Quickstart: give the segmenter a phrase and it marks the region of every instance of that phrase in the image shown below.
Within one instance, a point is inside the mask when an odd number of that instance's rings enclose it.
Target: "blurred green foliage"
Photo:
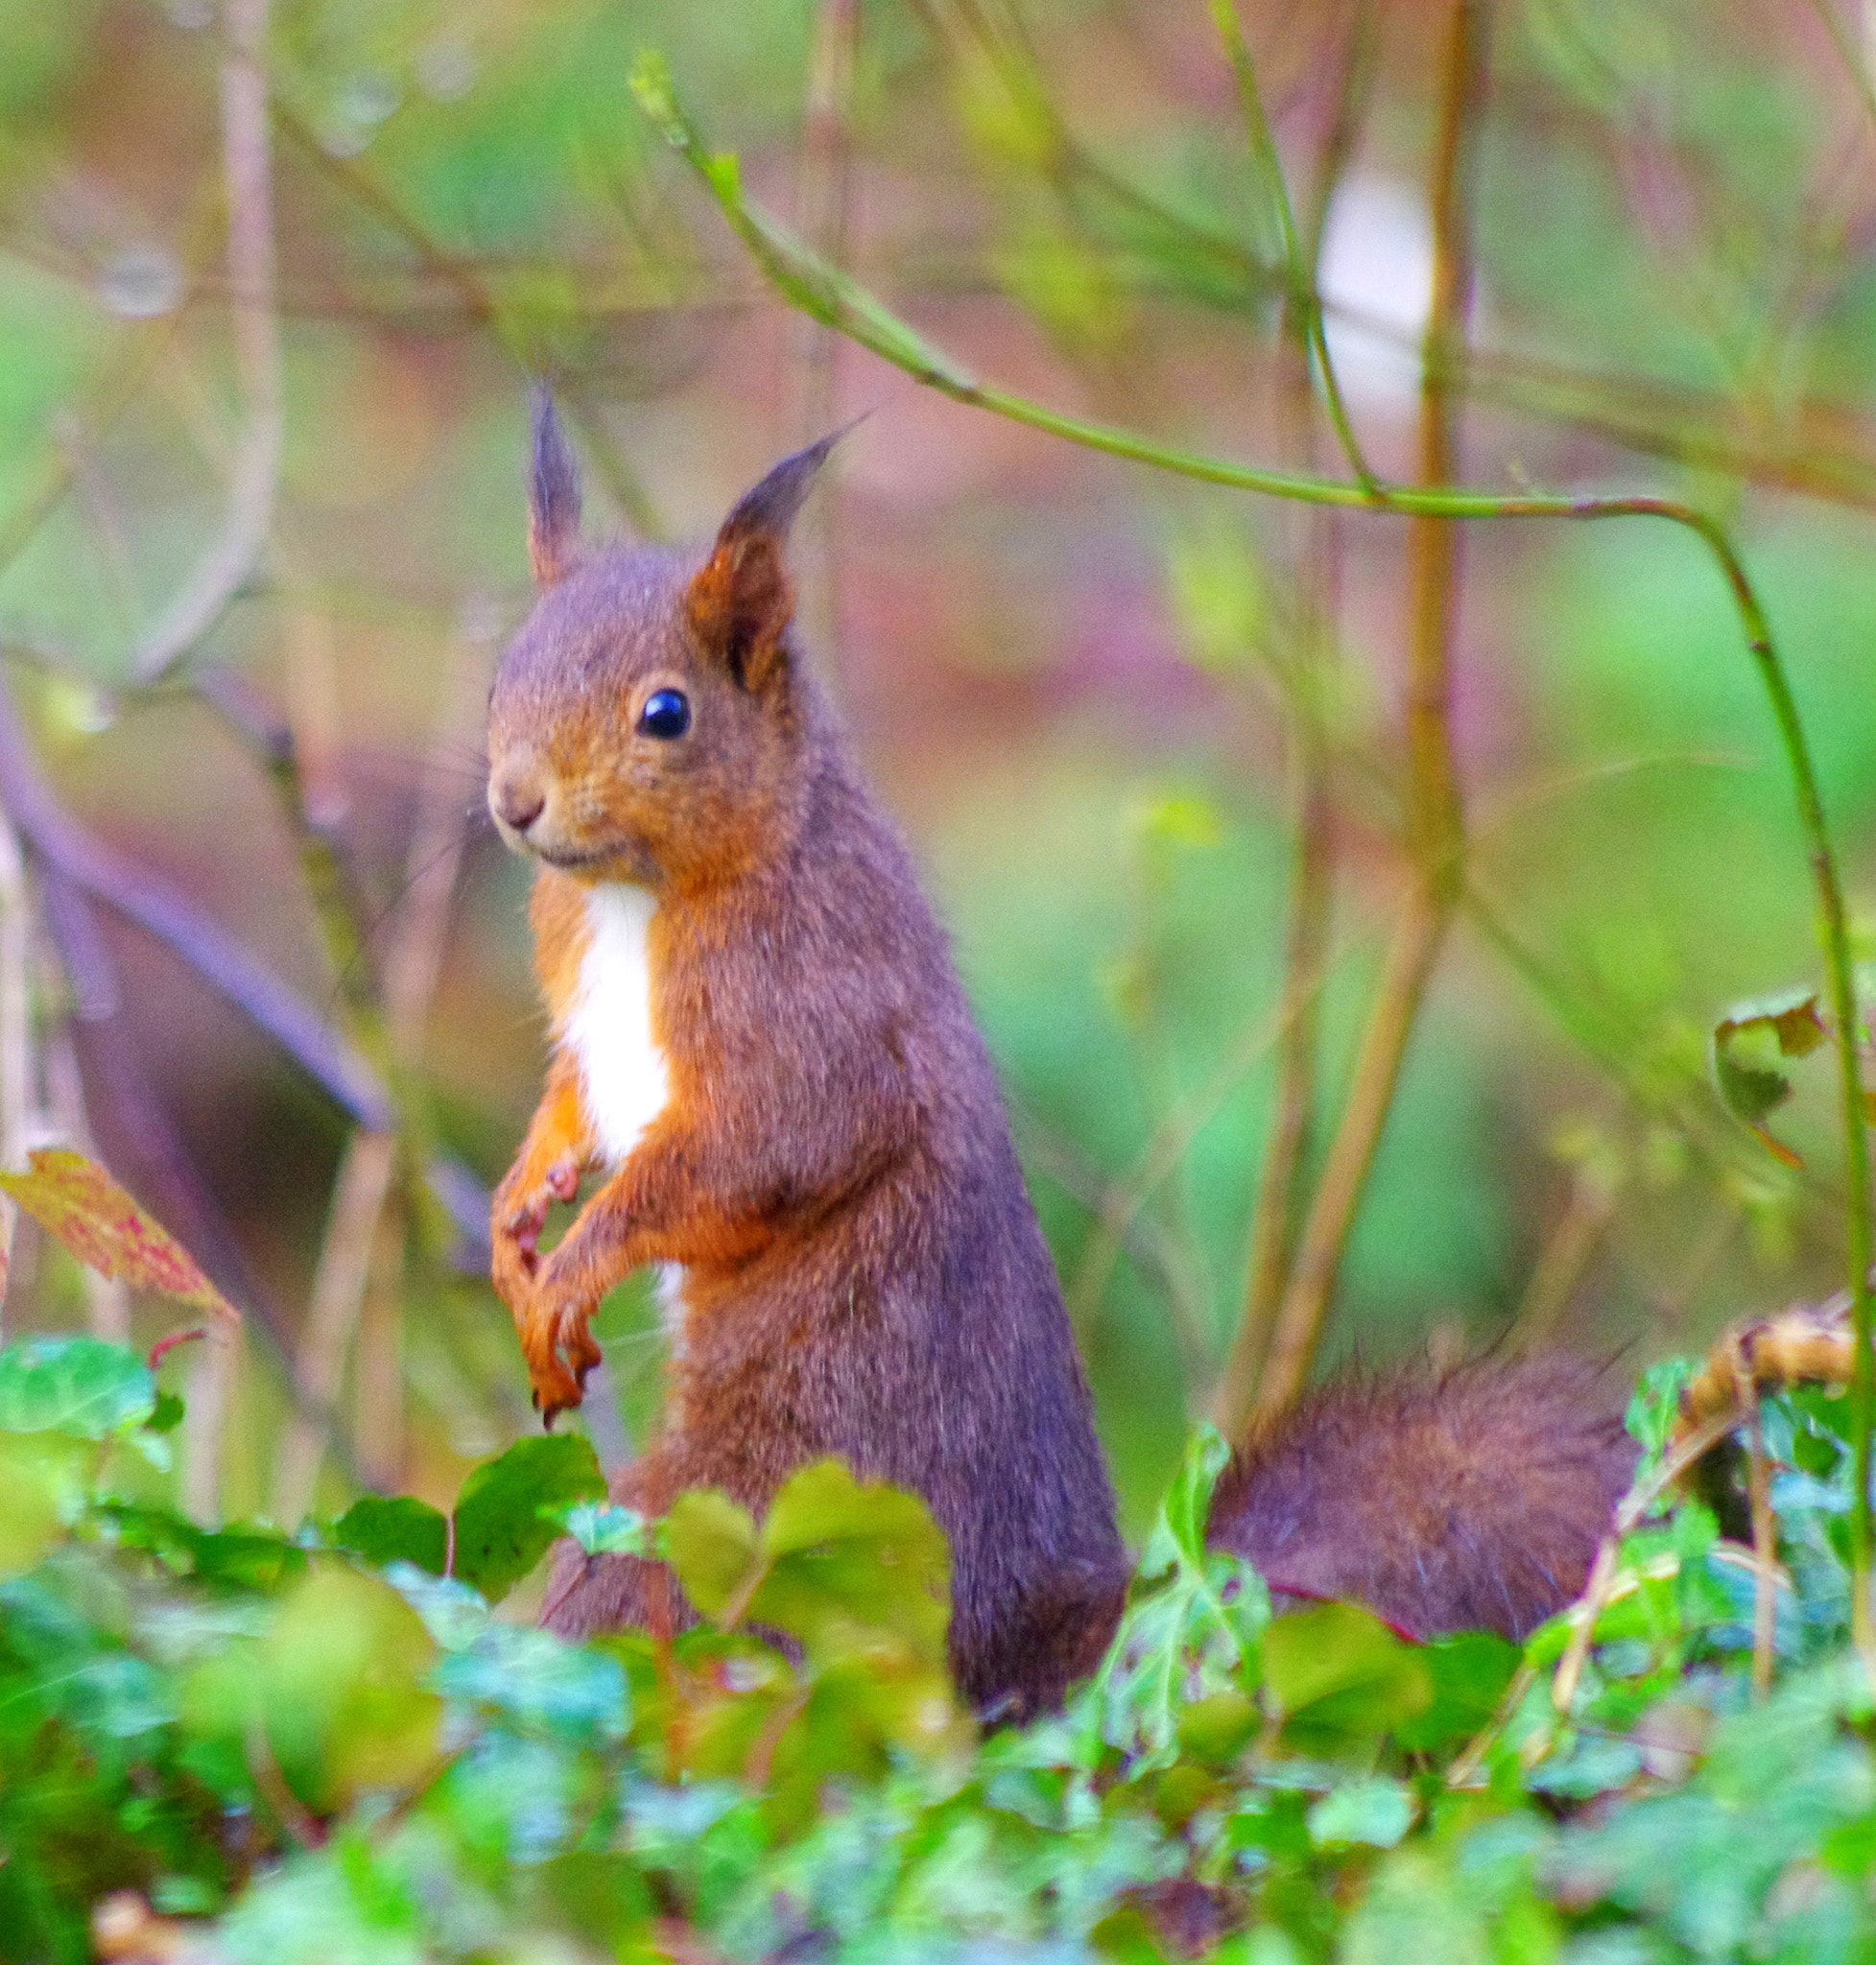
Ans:
[[[0,1958],[61,1963],[93,1954],[236,1961],[822,1956],[846,1960],[1469,1959],[1858,1957],[1876,1934],[1865,1883],[1876,1821],[1869,1685],[1846,1645],[1841,1399],[1781,1393],[1764,1409],[1782,1552],[1772,1696],[1748,1693],[1752,1579],[1702,1503],[1685,1500],[1627,1538],[1574,1703],[1556,1711],[1549,1679],[1573,1629],[1564,1617],[1517,1648],[1483,1634],[1413,1645],[1355,1607],[1327,1604],[1273,1621],[1261,1578],[1203,1540],[1223,1443],[1201,1430],[1163,1503],[1110,1655],[1063,1714],[981,1737],[944,1677],[945,1550],[920,1502],[821,1464],[794,1477],[760,1529],[719,1495],[686,1494],[663,1524],[584,1521],[585,1535],[666,1554],[712,1620],[673,1641],[628,1631],[577,1647],[504,1620],[463,1576],[345,1547],[340,1529],[203,1531],[116,1495],[112,1471],[149,1418],[66,1399],[79,1357],[96,1381],[148,1379],[132,1353],[0,1352],[6,1383],[32,1388],[44,1424],[4,1432],[11,1523],[41,1494],[51,1527],[34,1550],[7,1550],[0,1632]],[[470,1478],[490,1531],[515,1540],[580,1510],[494,1462]],[[1659,1448],[1685,1369],[1651,1375],[1630,1422]],[[77,1479],[29,1452],[61,1440],[82,1454]],[[798,1643],[793,1660],[744,1623]]]
[[[938,888],[1065,1277],[1131,1529],[1142,1532],[1236,1328],[1278,1056],[1298,731],[1320,748],[1333,845],[1305,1193],[1341,1108],[1399,888],[1401,567],[1389,522],[1336,520],[1333,580],[1289,512],[1104,462],[920,400],[876,363],[786,318],[629,99],[628,77],[652,49],[759,197],[813,231],[940,345],[1043,399],[1226,454],[1295,461],[1276,331],[1275,229],[1207,11],[1080,0],[864,11],[844,89],[817,110],[831,165],[808,156],[807,95],[830,86],[830,9],[278,0],[266,45],[283,419],[279,493],[267,550],[170,684],[132,687],[127,653],[217,531],[249,405],[228,325],[217,15],[205,0],[105,0],[58,14],[1,9],[0,650],[40,758],[68,810],[176,881],[338,1027],[381,998],[405,924],[425,762],[477,802],[474,720],[451,720],[527,599],[520,476],[526,373],[555,373],[586,461],[592,523],[699,531],[814,416],[875,410],[798,544],[805,629]],[[1467,533],[1454,711],[1469,822],[1468,898],[1409,1054],[1344,1264],[1329,1355],[1489,1342],[1528,1313],[1578,1346],[1663,1348],[1835,1275],[1840,1209],[1823,1074],[1800,1074],[1778,1125],[1803,1166],[1780,1166],[1714,1095],[1706,1038],[1732,1002],[1818,980],[1811,892],[1767,717],[1721,586],[1690,542],[1648,526]],[[1497,8],[1475,186],[1479,289],[1462,388],[1464,475],[1484,487],[1646,479],[1728,514],[1788,652],[1859,917],[1871,911],[1866,448],[1865,105],[1802,9],[1763,48],[1682,7],[1617,19],[1572,0]],[[301,1342],[342,1121],[170,958],[107,921],[116,1011],[71,1021],[63,912],[40,934],[36,1076],[71,1033],[89,1128],[131,1189],[196,1246],[266,1340],[232,1393],[221,1505],[275,1509],[286,1354]],[[1324,216],[1329,332],[1362,440],[1385,472],[1408,468],[1432,91],[1414,6],[1243,14],[1304,233]],[[340,1371],[322,1503],[340,1511],[362,1463],[438,1503],[527,1416],[500,1306],[446,1263],[433,1197],[401,1179],[387,1214],[401,1244]],[[539,1081],[518,869],[471,828],[439,982],[403,1085],[406,1159],[441,1151],[487,1184],[501,1172]],[[629,1428],[652,1422],[663,1338],[637,1286],[602,1323]],[[28,1236],[9,1314],[55,1330],[87,1314],[76,1275]],[[297,750],[293,786],[226,720],[229,675]],[[308,828],[336,869],[317,912]],[[1607,1203],[1580,1236],[1583,1167]]]

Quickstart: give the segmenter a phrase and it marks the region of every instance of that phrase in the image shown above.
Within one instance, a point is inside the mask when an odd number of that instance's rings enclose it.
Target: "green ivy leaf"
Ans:
[[[752,1595],[766,1564],[755,1521],[748,1511],[719,1491],[696,1489],[678,1495],[665,1517],[662,1533],[663,1554],[697,1608],[706,1616],[719,1621]]]
[[[567,1433],[522,1439],[496,1458],[475,1469],[463,1483],[455,1510],[454,1576],[475,1588],[493,1604],[533,1570],[558,1535],[557,1525],[541,1511],[559,1511],[579,1502],[603,1498],[606,1481],[590,1442],[579,1434]]]
[[[1331,1790],[1311,1808],[1306,1820],[1310,1840],[1319,1848],[1363,1844],[1379,1848],[1394,1848],[1411,1827],[1416,1811],[1412,1792],[1399,1781],[1377,1775],[1345,1784]]]
[[[581,1502],[558,1513],[558,1525],[589,1555],[619,1553],[649,1557],[655,1553],[650,1526],[636,1511],[606,1503]]]
[[[1480,1732],[1492,1718],[1521,1661],[1521,1648],[1494,1633],[1476,1630],[1438,1640],[1422,1646],[1416,1654],[1431,1675],[1432,1698],[1426,1710],[1407,1719],[1393,1731],[1396,1744],[1407,1751],[1436,1753],[1460,1746]]]
[[[1434,1675],[1421,1648],[1403,1642],[1368,1611],[1346,1603],[1329,1603],[1274,1621],[1264,1636],[1265,1684],[1286,1719],[1286,1740],[1304,1750],[1335,1752],[1353,1742],[1390,1733],[1430,1709],[1434,1699]]]
[[[748,1604],[748,1617],[798,1636],[812,1651],[834,1628],[858,1626],[891,1633],[926,1664],[943,1665],[950,1610],[949,1548],[921,1498],[890,1485],[859,1482],[845,1465],[831,1458],[800,1469],[781,1487],[770,1508],[760,1535],[768,1569]]]
[[[158,1408],[154,1378],[144,1361],[129,1349],[88,1337],[33,1338],[0,1351],[0,1431],[24,1433],[55,1432],[78,1438],[102,1439],[149,1422]]]
[[[1079,1703],[1075,1730],[1078,1758],[1092,1765],[1103,1743],[1133,1756],[1136,1773],[1163,1765],[1176,1756],[1183,1713],[1227,1693],[1248,1697],[1259,1684],[1259,1641],[1271,1618],[1268,1589],[1254,1569],[1230,1553],[1206,1548],[1205,1535],[1216,1480],[1230,1458],[1230,1449],[1214,1428],[1198,1427],[1142,1557],[1133,1596],[1104,1664]]]
[[[147,1551],[171,1570],[231,1590],[272,1593],[307,1574],[307,1552],[271,1528],[232,1526],[217,1530],[205,1530],[173,1509],[114,1501],[105,1503],[101,1512],[109,1518],[120,1545]]]
[[[411,1497],[387,1498],[368,1495],[358,1499],[333,1526],[333,1538],[340,1547],[381,1569],[394,1561],[407,1561],[436,1576],[444,1574],[448,1558],[448,1525],[443,1515],[433,1506]]]
[[[1197,1428],[1162,1506],[1161,1513],[1141,1560],[1139,1574],[1145,1580],[1168,1574],[1181,1563],[1202,1569],[1206,1554],[1205,1540],[1214,1487],[1231,1456],[1231,1449],[1215,1427],[1201,1422]]]

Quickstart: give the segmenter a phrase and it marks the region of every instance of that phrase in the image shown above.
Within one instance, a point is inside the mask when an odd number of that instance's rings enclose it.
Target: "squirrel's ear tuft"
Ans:
[[[582,503],[579,470],[562,432],[550,388],[542,382],[534,394],[533,453],[530,487],[529,551],[535,580],[542,589],[555,584],[570,572],[578,559]]]
[[[788,531],[827,457],[845,433],[843,429],[787,458],[738,502],[722,527],[708,560],[691,582],[686,601],[692,627],[705,650],[722,657],[740,685],[752,690],[762,688],[776,669],[794,609],[794,594],[783,558]]]

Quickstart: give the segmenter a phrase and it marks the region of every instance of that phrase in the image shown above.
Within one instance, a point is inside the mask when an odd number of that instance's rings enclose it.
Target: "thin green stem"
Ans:
[[[1282,163],[1263,103],[1254,57],[1242,29],[1234,0],[1211,0],[1211,12],[1234,75],[1249,145],[1260,169],[1276,220],[1287,276],[1286,306],[1315,362],[1322,384],[1325,405],[1338,440],[1355,477],[1365,487],[1377,484],[1357,438],[1329,352],[1313,252],[1307,252],[1298,230]]]
[[[1859,1480],[1852,1520],[1855,1636],[1867,1666],[1876,1676],[1876,1631],[1869,1605],[1871,1431],[1876,1412],[1876,1373],[1872,1373],[1870,1267],[1876,1234],[1871,1218],[1870,1168],[1852,964],[1844,902],[1809,746],[1764,609],[1726,531],[1714,516],[1680,501],[1656,496],[1532,495],[1507,497],[1470,488],[1351,483],[1238,463],[1155,442],[1138,433],[1075,418],[973,378],[840,269],[827,265],[743,194],[735,158],[710,154],[678,104],[662,59],[648,54],[637,63],[631,85],[643,110],[703,180],[760,269],[785,298],[942,394],[1092,449],[1197,480],[1313,505],[1466,520],[1508,519],[1610,520],[1651,516],[1692,532],[1713,556],[1732,595],[1747,646],[1771,706],[1819,899],[1840,1079],[1847,1161],[1846,1236],[1857,1355],[1852,1402]]]

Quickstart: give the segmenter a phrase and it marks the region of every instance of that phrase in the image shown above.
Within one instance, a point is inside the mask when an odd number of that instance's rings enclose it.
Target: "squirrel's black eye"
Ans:
[[[684,694],[672,688],[655,691],[645,702],[638,720],[638,730],[643,734],[659,739],[676,739],[684,735],[691,724],[691,707]]]

